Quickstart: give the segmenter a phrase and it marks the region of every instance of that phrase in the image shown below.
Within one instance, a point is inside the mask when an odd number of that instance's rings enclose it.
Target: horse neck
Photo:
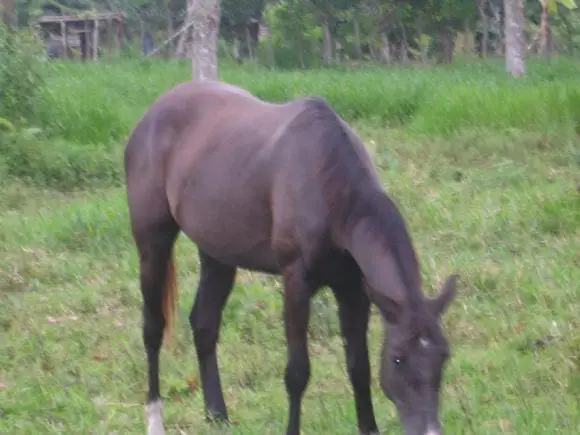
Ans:
[[[368,285],[369,297],[381,308],[382,303],[387,304],[394,302],[405,312],[411,315],[422,310],[424,304],[421,289],[421,281],[418,263],[411,239],[402,216],[393,201],[382,191],[375,190],[363,196],[365,204],[361,204],[363,212],[352,215],[354,219],[343,227],[346,231],[344,239],[346,248],[357,263]]]

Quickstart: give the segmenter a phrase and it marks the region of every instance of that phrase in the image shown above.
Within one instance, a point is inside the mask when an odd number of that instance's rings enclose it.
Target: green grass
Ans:
[[[580,131],[580,78],[573,72],[580,67],[580,63],[564,59],[555,59],[552,65],[531,62],[529,76],[524,80],[516,83],[494,64],[475,64],[433,69],[394,68],[389,70],[369,66],[355,71],[330,70],[283,72],[273,73],[259,69],[224,68],[221,72],[222,79],[246,88],[258,96],[273,101],[282,101],[299,96],[317,94],[326,98],[338,112],[349,121],[371,119],[384,125],[404,126],[415,134],[448,136],[467,128],[479,130],[491,129],[498,131],[514,128],[543,133],[558,131],[562,135],[574,135]],[[167,88],[190,77],[190,62],[141,61],[120,63],[83,65],[66,62],[58,63],[47,74],[47,83],[40,95],[36,111],[37,121],[47,133],[82,143],[106,143],[123,139],[148,105]]]
[[[408,222],[421,262],[426,292],[432,295],[447,274],[458,271],[462,277],[458,296],[443,319],[453,350],[445,375],[440,414],[448,434],[577,434],[580,430],[580,320],[580,191],[580,141],[575,130],[578,124],[578,88],[563,61],[552,66],[538,65],[524,84],[510,82],[491,64],[424,70],[380,70],[273,73],[225,70],[224,77],[266,97],[281,99],[300,94],[321,93],[339,107],[365,141],[390,195],[396,200]],[[187,77],[187,65],[144,64],[57,65],[42,94],[35,123],[44,131],[35,138],[1,140],[3,160],[0,165],[0,406],[0,433],[144,433],[143,408],[146,390],[146,367],[141,334],[141,299],[138,287],[136,253],[130,237],[122,178],[122,140],[147,105],[164,89]],[[176,247],[180,294],[174,341],[162,349],[161,380],[168,433],[282,434],[286,420],[287,404],[283,381],[285,352],[279,279],[243,271],[224,313],[219,355],[222,381],[230,416],[239,423],[228,430],[215,429],[203,421],[203,404],[188,319],[197,281],[198,263],[193,244],[182,235]],[[303,434],[355,434],[354,404],[346,372],[334,301],[326,291],[314,300],[310,336],[312,375],[303,403]],[[380,318],[373,313],[370,337],[374,408],[382,433],[401,433],[392,404],[382,395],[377,382]]]

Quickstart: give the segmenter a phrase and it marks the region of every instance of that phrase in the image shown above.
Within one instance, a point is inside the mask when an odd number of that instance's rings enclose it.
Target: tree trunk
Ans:
[[[444,63],[451,64],[453,60],[454,42],[454,34],[447,28],[442,35],[443,55]]]
[[[409,46],[407,36],[406,30],[404,26],[401,21],[402,39],[400,46],[400,62],[404,65],[408,65],[409,63],[409,54],[408,50]]]
[[[331,0],[325,0],[325,7],[323,19],[323,62],[324,66],[330,66],[332,62],[333,56],[335,49],[331,30],[331,20],[333,19],[333,15],[332,4]],[[334,25],[334,20],[332,22]]]
[[[99,24],[99,20],[95,20],[94,22],[93,33],[93,60],[96,61],[98,60],[99,52],[99,31],[100,33]],[[65,33],[64,37],[66,42],[65,49],[68,51],[67,33]],[[68,58],[68,54],[67,52],[67,56]]]
[[[495,53],[498,57],[504,55],[505,37],[505,13],[504,11],[503,23],[502,21],[501,10],[499,6],[490,3],[490,8],[492,12],[493,16],[494,24],[494,28],[499,30],[495,46]]]
[[[186,53],[190,51],[188,47],[191,42],[192,26],[188,26],[181,34],[179,38],[175,52],[175,56],[180,57],[186,57]],[[196,7],[196,1],[188,0],[188,4],[186,16],[182,25],[182,28],[186,26],[191,23],[192,19],[193,8]]]
[[[488,0],[478,0],[478,6],[480,17],[482,21],[482,26],[483,36],[481,42],[481,57],[487,58],[488,54],[489,44],[489,18],[486,12],[485,7]]]
[[[0,13],[3,23],[9,28],[16,28],[17,23],[14,6],[14,0],[0,0]]]
[[[360,24],[359,26],[358,16],[354,16],[354,29],[355,45],[355,49],[358,61],[362,59],[361,39],[360,36]]]
[[[142,54],[144,55],[148,54],[145,51],[144,47],[145,33],[145,24],[141,16],[141,14],[140,13],[138,17],[139,23],[139,42],[141,46]]]
[[[323,66],[330,66],[332,62],[332,38],[328,21],[328,17],[326,17],[323,23]]]
[[[241,59],[240,50],[240,41],[238,37],[234,35],[234,39],[232,45],[232,56],[236,62],[241,63],[242,63]]]
[[[218,37],[220,17],[220,0],[188,0],[191,7],[191,17],[193,22],[192,39],[189,52],[192,63],[192,76],[193,80],[218,80],[217,65]]]
[[[167,6],[166,4],[167,10],[166,15],[168,38],[170,38],[174,33],[173,21],[171,5],[171,0],[167,0]],[[167,56],[170,58],[173,54],[174,43],[172,39],[168,44],[167,49]]]
[[[401,31],[401,35],[402,37],[399,46],[399,60],[402,65],[407,65],[409,60],[408,53],[408,48],[409,46],[407,36],[406,29],[402,20],[398,12],[395,12],[395,20],[397,25]]]
[[[436,59],[437,63],[449,64],[453,61],[454,39],[454,35],[450,29],[443,23],[442,26],[438,31],[436,35]]]
[[[549,23],[547,31],[547,54],[548,58],[551,58],[552,53],[554,53],[554,44],[553,29],[550,23]]]
[[[392,59],[390,43],[386,34],[387,33],[381,33],[381,38],[380,57],[382,62],[388,65],[392,64]]]
[[[508,72],[515,77],[521,76],[525,74],[524,52],[524,42],[523,33],[524,17],[522,0],[504,0],[505,18],[504,17],[505,51],[506,67]]]
[[[572,54],[575,54],[574,40],[575,34],[574,28],[571,24],[566,13],[562,13],[561,10],[557,12],[559,19],[562,20],[563,26],[565,30],[566,36],[565,35],[566,41],[567,51]]]
[[[468,55],[472,53],[471,40],[470,35],[471,37],[471,29],[469,28],[469,24],[467,20],[464,20],[464,24],[463,43],[463,54]]]
[[[69,51],[67,22],[64,21],[60,23],[61,31],[62,43],[64,52],[64,56],[66,56],[66,58],[70,58]],[[94,34],[98,34],[98,29],[96,29],[94,33]],[[95,25],[97,25],[98,21],[95,21]]]
[[[547,0],[542,0],[541,3],[542,9],[541,14],[540,29],[540,33],[539,54],[549,57],[549,44],[548,40],[549,36],[549,13],[547,5]]]
[[[179,38],[175,52],[175,56],[178,57],[186,57],[184,56],[185,50],[185,44],[189,37],[191,30],[191,28],[189,28],[181,34]],[[187,17],[186,20],[188,19]]]
[[[246,43],[248,51],[248,56],[250,60],[253,60],[254,58],[253,51],[252,40],[249,28],[247,25],[245,28]]]
[[[268,38],[268,49],[270,64],[270,69],[275,69],[276,66],[274,49],[273,45],[272,36],[270,35],[266,38]]]
[[[423,64],[427,64],[428,60],[428,44],[424,41],[423,36],[425,35],[424,28],[424,19],[423,12],[419,12],[419,13],[416,19],[416,27],[419,38],[420,50],[420,59]]]
[[[369,49],[370,55],[373,61],[380,62],[380,56],[377,56],[374,45],[371,41],[371,43],[369,43]]]
[[[293,21],[294,27],[294,40],[297,46],[298,58],[301,68],[303,69],[305,68],[304,53],[303,47],[304,45],[303,34],[298,20],[294,19]],[[289,12],[291,16],[295,14],[300,14],[301,12],[300,4],[293,4],[293,2],[289,2],[288,5]],[[294,6],[298,6],[297,10],[294,9]]]

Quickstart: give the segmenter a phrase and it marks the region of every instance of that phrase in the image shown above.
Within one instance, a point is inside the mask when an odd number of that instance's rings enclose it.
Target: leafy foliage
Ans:
[[[221,0],[220,36],[222,40],[220,57],[232,56],[237,61],[253,58],[263,64],[280,68],[307,68],[321,66],[323,55],[329,51],[323,49],[323,26],[328,24],[334,64],[353,60],[359,61],[401,62],[412,61],[427,62],[432,59],[444,62],[451,62],[456,51],[465,51],[465,46],[452,50],[467,29],[475,39],[482,37],[484,17],[488,32],[496,39],[504,38],[502,32],[503,0]],[[126,14],[127,34],[136,53],[140,51],[137,39],[146,30],[158,45],[186,23],[187,0],[15,0],[21,25],[40,15],[43,6],[70,12],[82,10],[119,10]],[[542,8],[541,3],[545,1],[551,14],[550,23],[556,51],[571,53],[580,48],[580,14],[574,0],[524,0],[528,25],[526,30],[533,36],[537,32]],[[254,19],[268,26],[272,39],[259,38]],[[502,41],[488,41],[487,54],[501,54]],[[481,47],[470,41],[468,49],[481,51]]]
[[[0,117],[16,122],[20,120],[20,118],[30,116],[34,109],[38,93],[43,84],[42,69],[42,63],[40,57],[40,46],[28,30],[10,31],[4,24],[0,22]]]

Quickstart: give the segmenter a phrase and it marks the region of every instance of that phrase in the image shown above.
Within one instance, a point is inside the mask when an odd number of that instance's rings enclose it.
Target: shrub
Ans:
[[[0,22],[0,117],[17,123],[22,118],[27,118],[33,113],[38,92],[43,85],[41,52],[42,54],[42,47],[29,30],[10,31],[4,24]]]
[[[20,131],[9,132],[0,136],[0,178],[15,177],[35,185],[69,191],[90,187],[102,187],[121,184],[121,157],[119,153],[102,145],[82,145],[59,139],[48,141],[38,137],[38,130],[30,128]]]

